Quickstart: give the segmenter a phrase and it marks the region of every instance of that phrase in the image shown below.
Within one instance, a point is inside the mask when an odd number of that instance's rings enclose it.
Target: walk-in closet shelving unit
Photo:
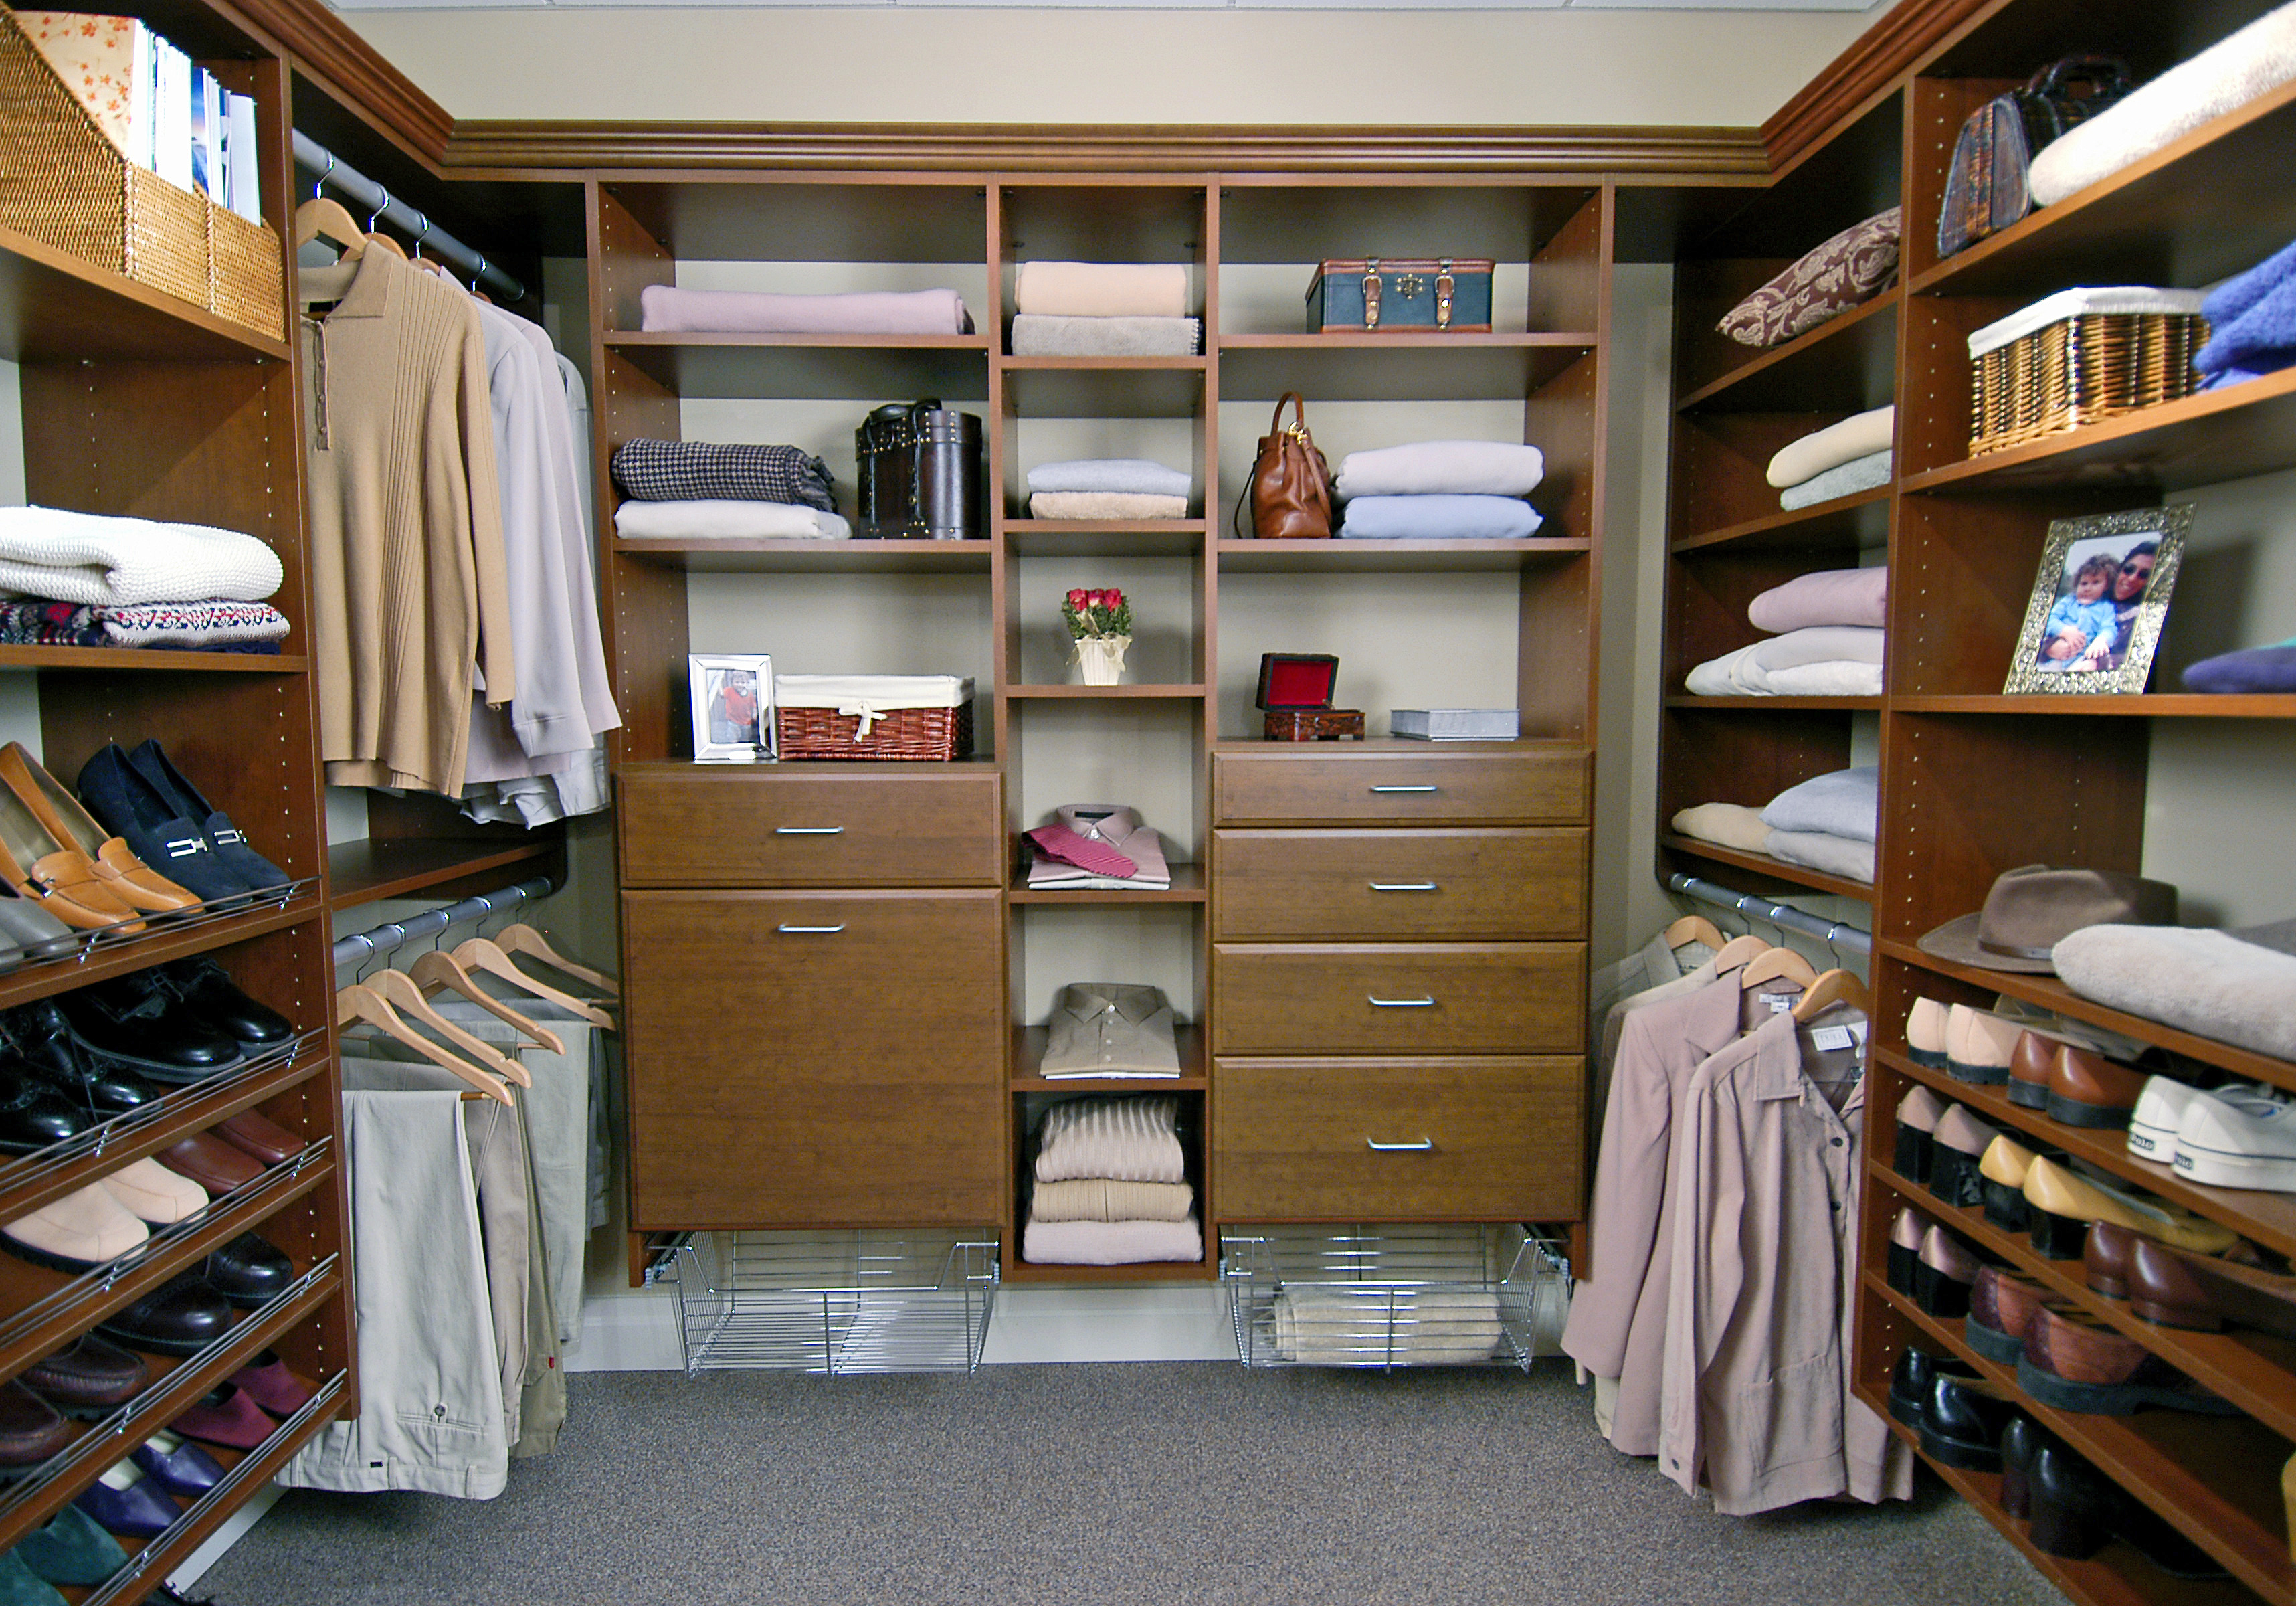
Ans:
[[[1903,1022],[1916,996],[1983,1006],[2005,992],[2244,1077],[2296,1091],[2296,1067],[2084,1001],[2053,977],[1980,970],[1925,955],[1915,941],[1939,923],[1978,908],[1998,873],[2030,862],[2140,869],[2153,741],[2184,721],[2275,721],[2296,716],[2290,696],[2005,696],[2000,693],[2051,519],[2153,505],[2194,488],[2296,467],[2296,383],[2285,375],[2159,407],[1975,460],[1968,459],[1968,331],[2076,283],[2204,286],[2271,253],[2296,233],[2296,92],[2270,94],[2107,180],[1940,263],[1933,234],[1950,153],[1966,112],[2075,45],[2123,55],[2141,77],[2154,75],[2267,10],[2267,4],[2072,7],[2046,0],[1933,7],[1934,26],[1865,85],[1863,98],[1816,140],[1802,170],[1850,152],[1868,181],[1842,209],[1766,222],[1770,256],[1790,259],[1902,183],[1906,247],[1901,287],[1869,310],[1824,326],[1769,359],[1785,368],[1803,351],[1857,346],[1869,322],[1894,321],[1898,479],[1869,497],[1722,532],[1714,544],[1758,551],[1784,531],[1815,548],[1801,562],[1726,582],[1708,576],[1699,526],[1677,520],[1668,670],[1672,674],[1736,641],[1698,637],[1701,618],[1735,614],[1762,582],[1889,541],[1889,671],[1878,723],[1882,796],[1874,959],[1876,1034],[1870,1083],[1855,1379],[1862,1397],[1883,1409],[1890,1365],[1909,1343],[1972,1362],[2054,1434],[2206,1550],[2231,1576],[2211,1583],[2171,1579],[2120,1540],[2085,1561],[2043,1555],[2002,1508],[1997,1477],[1938,1468],[2072,1599],[2086,1602],[2289,1601],[2296,1585],[2278,1479],[2296,1436],[2296,1350],[2243,1330],[2204,1335],[2152,1324],[2087,1289],[2078,1262],[2051,1261],[1971,1210],[1949,1208],[1890,1169],[1895,1104],[1917,1082],[2038,1147],[2057,1147],[2284,1255],[2296,1249],[2296,1214],[2282,1196],[2200,1187],[2128,1154],[2120,1132],[2076,1129],[1908,1059]],[[2152,1409],[2122,1419],[2054,1411],[2019,1393],[2014,1372],[1976,1356],[1957,1322],[1933,1319],[1887,1288],[1880,1271],[1891,1216],[1907,1203],[2220,1394],[2244,1414],[2226,1420]],[[1768,762],[1780,783],[1846,761],[1838,738],[1814,739],[1808,721],[1849,715],[1733,711],[1669,698],[1669,775]],[[1834,416],[1893,393],[1865,366],[1866,389],[1820,393]],[[1802,104],[1847,103],[1844,79],[1822,80],[1775,120],[1792,124]],[[1876,117],[1904,131],[1897,151],[1862,132]],[[1743,858],[1669,843],[1675,852],[1742,866]],[[2226,851],[2276,855],[2280,844],[2261,838]],[[2045,797],[2020,778],[2056,775]],[[1673,789],[1661,806],[1700,801]],[[1697,507],[1678,481],[1677,508]],[[1818,885],[1787,869],[1779,882]]]
[[[11,232],[0,235],[0,355],[20,365],[26,484],[31,501],[85,511],[211,523],[258,535],[279,553],[286,578],[275,602],[292,622],[287,653],[276,657],[0,647],[0,672],[36,678],[45,765],[68,782],[102,744],[154,737],[263,852],[295,877],[286,894],[209,918],[155,924],[139,935],[95,940],[77,956],[25,965],[0,979],[0,1007],[26,1003],[174,959],[203,954],[302,1030],[292,1048],[182,1090],[88,1136],[0,1165],[0,1219],[13,1219],[242,1109],[256,1108],[308,1139],[306,1152],[108,1266],[76,1276],[0,1256],[0,1377],[13,1377],[243,1231],[257,1231],[293,1259],[299,1281],[199,1354],[181,1360],[152,1355],[145,1390],[0,1496],[0,1548],[37,1526],[122,1455],[267,1346],[320,1391],[312,1407],[244,1456],[220,1451],[231,1477],[88,1599],[128,1602],[151,1590],[332,1415],[356,1408],[332,1003],[315,691],[305,647],[313,614],[304,543],[297,379],[291,347]],[[230,4],[201,3],[166,7],[147,20],[230,86],[257,99],[264,169],[263,216],[275,230],[290,213],[287,56],[276,41]]]
[[[611,524],[611,452],[637,436],[795,440],[850,482],[853,426],[872,405],[928,395],[981,412],[988,427],[988,531],[980,542],[610,542],[606,587],[626,730],[619,764],[635,1230],[847,1226],[996,1228],[1007,1280],[1131,1281],[1215,1276],[1220,1220],[1570,1220],[1579,1212],[1587,762],[1611,193],[1596,181],[1218,172],[1070,173],[614,173],[590,183],[602,516]],[[1043,1080],[1041,1022],[1061,984],[1087,979],[1155,979],[1183,1015],[1182,1130],[1209,1230],[1201,1264],[1032,1268],[1018,1253],[1029,1124],[1047,1098],[1144,1084]],[[1327,452],[1465,432],[1533,441],[1548,455],[1539,536],[1518,542],[1266,542],[1233,539],[1228,520],[1275,399],[1297,388]],[[687,651],[771,651],[777,670],[972,673],[980,692],[970,762],[697,769],[683,703]],[[1037,259],[1186,264],[1207,332],[1201,356],[1145,358],[1012,357],[1005,340],[1017,264]],[[955,286],[980,333],[907,339],[658,334],[638,328],[644,284],[767,289]],[[1336,651],[1343,704],[1486,703],[1522,708],[1524,740],[1438,750],[1390,740],[1294,750],[1260,743],[1250,694],[1262,651]],[[1319,257],[1438,250],[1498,260],[1501,310],[1493,334],[1304,334],[1300,295]],[[1065,802],[1133,803],[1170,845],[1170,890],[1054,894],[1028,890],[1017,836]],[[1190,466],[1201,498],[1179,520],[1088,523],[1029,517],[1025,478],[1038,462],[1134,455]],[[1058,599],[1080,585],[1121,587],[1140,621],[1125,686],[1071,686]],[[1423,991],[1408,964],[1450,966],[1452,1037],[1431,1058],[1373,1023],[1358,982],[1384,966],[1404,997]],[[1332,859],[1285,900],[1223,903],[1222,855],[1288,843]],[[1338,886],[1392,859],[1409,882],[1439,853],[1457,873],[1449,894],[1374,915]],[[1365,1157],[1365,1139],[1450,1120],[1432,1151]],[[1538,913],[1466,894],[1494,866]],[[1343,1148],[1295,1146],[1317,1103]],[[1309,1036],[1270,1034],[1269,986]],[[1341,1063],[1362,1093],[1362,1109],[1331,1103]]]

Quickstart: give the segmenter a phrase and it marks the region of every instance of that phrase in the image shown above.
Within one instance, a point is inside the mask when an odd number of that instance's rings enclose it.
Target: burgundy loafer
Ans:
[[[252,1449],[264,1442],[275,1429],[275,1425],[248,1393],[234,1385],[227,1382],[208,1395],[169,1425],[176,1433],[207,1443],[242,1450]]]
[[[315,1393],[291,1372],[276,1352],[266,1348],[232,1378],[230,1381],[269,1415],[283,1419],[292,1415],[309,1402]]]

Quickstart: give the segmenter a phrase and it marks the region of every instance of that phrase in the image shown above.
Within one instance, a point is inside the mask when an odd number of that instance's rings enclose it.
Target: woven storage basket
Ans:
[[[778,706],[775,711],[779,757],[784,760],[828,759],[851,760],[945,761],[970,756],[972,745],[972,710],[970,701],[955,708],[903,708],[877,714],[868,736],[855,740],[860,723],[858,715],[840,714],[834,708]]]
[[[283,258],[278,236],[127,161],[103,134],[20,29],[12,12],[0,4],[0,223],[94,266],[160,290],[275,339],[284,338]]]
[[[2199,387],[2191,359],[2208,337],[2208,325],[2197,313],[2090,313],[2062,319],[1973,359],[1971,457],[1983,456],[2191,394]]]

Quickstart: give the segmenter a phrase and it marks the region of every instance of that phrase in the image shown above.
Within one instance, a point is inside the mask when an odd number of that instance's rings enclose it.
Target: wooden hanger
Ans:
[[[408,260],[407,251],[391,236],[379,231],[371,231],[365,236],[370,245],[379,248],[403,261]]]
[[[363,984],[354,984],[338,991],[336,995],[338,1027],[359,1024],[372,1025],[472,1085],[480,1094],[510,1106],[512,1099],[504,1083],[407,1025],[386,1000],[373,988]]]
[[[467,999],[514,1028],[532,1042],[558,1055],[567,1052],[562,1040],[537,1023],[519,1013],[481,988],[461,964],[446,952],[432,951],[418,957],[406,972],[428,997],[447,990]]]
[[[600,992],[608,1000],[618,1000],[620,996],[618,984],[611,976],[560,954],[539,931],[529,925],[520,923],[508,926],[493,939],[506,953],[525,954]]]
[[[1808,1023],[1821,1012],[1838,1003],[1845,1003],[1871,1017],[1871,998],[1866,984],[1854,973],[1841,968],[1825,970],[1806,987],[1802,997],[1791,1011],[1797,1023]]]
[[[300,204],[294,214],[294,240],[298,248],[317,240],[334,245],[346,259],[361,257],[367,245],[367,235],[341,204],[323,195]]]
[[[1746,934],[1731,939],[1719,947],[1714,961],[1718,971],[1725,972],[1744,966],[1757,957],[1770,951],[1771,945],[1761,938],[1751,934]]]
[[[445,270],[434,259],[415,255],[408,259],[410,266],[436,276],[446,277]]]
[[[1718,951],[1726,947],[1726,940],[1719,929],[1703,916],[1693,914],[1681,917],[1667,927],[1664,935],[1669,948],[1677,948],[1693,942],[1702,943]]]
[[[453,957],[471,971],[483,971],[508,982],[534,997],[554,1004],[597,1026],[613,1030],[613,1017],[592,1005],[539,982],[518,968],[502,948],[488,939],[473,936],[454,949]]]
[[[1818,976],[1813,966],[1797,951],[1788,947],[1779,946],[1769,949],[1749,962],[1740,973],[1741,991],[1749,990],[1769,981],[1784,979],[1797,983],[1806,990],[1816,983]]]
[[[532,1086],[531,1074],[521,1064],[438,1013],[414,980],[402,970],[385,969],[370,977],[366,984],[403,1017],[422,1024],[462,1050],[486,1069],[523,1087]]]

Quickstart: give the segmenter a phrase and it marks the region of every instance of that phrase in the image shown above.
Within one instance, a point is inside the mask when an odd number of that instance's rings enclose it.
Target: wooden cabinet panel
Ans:
[[[624,895],[628,1101],[636,1229],[983,1223],[1001,1217],[1002,1088],[1006,1036],[1001,914],[994,891],[633,893]]]
[[[1222,1218],[1241,1221],[1416,1220],[1420,1219],[1554,1220],[1579,1215],[1584,1061],[1575,1057],[1323,1060],[1224,1058],[1215,1060],[1214,1143],[1220,1158],[1218,1199]]]
[[[1586,748],[1557,745],[1551,747],[1490,747],[1470,752],[1414,747],[1407,751],[1370,750],[1338,754],[1220,753],[1214,759],[1216,811],[1222,822],[1316,823],[1581,823],[1587,817],[1590,759]]]
[[[1215,945],[1213,1031],[1215,1052],[1436,1053],[1575,1052],[1584,1035],[1585,950],[1578,943]]]
[[[1543,829],[1318,830],[1221,829],[1213,835],[1215,935],[1228,940],[1339,937],[1436,940],[1578,938],[1585,936],[1587,833],[1582,827]]]
[[[912,769],[884,763],[816,769],[790,765],[765,769],[670,765],[626,765],[619,777],[624,885],[708,887],[999,885],[1004,855],[999,775],[990,769]]]

